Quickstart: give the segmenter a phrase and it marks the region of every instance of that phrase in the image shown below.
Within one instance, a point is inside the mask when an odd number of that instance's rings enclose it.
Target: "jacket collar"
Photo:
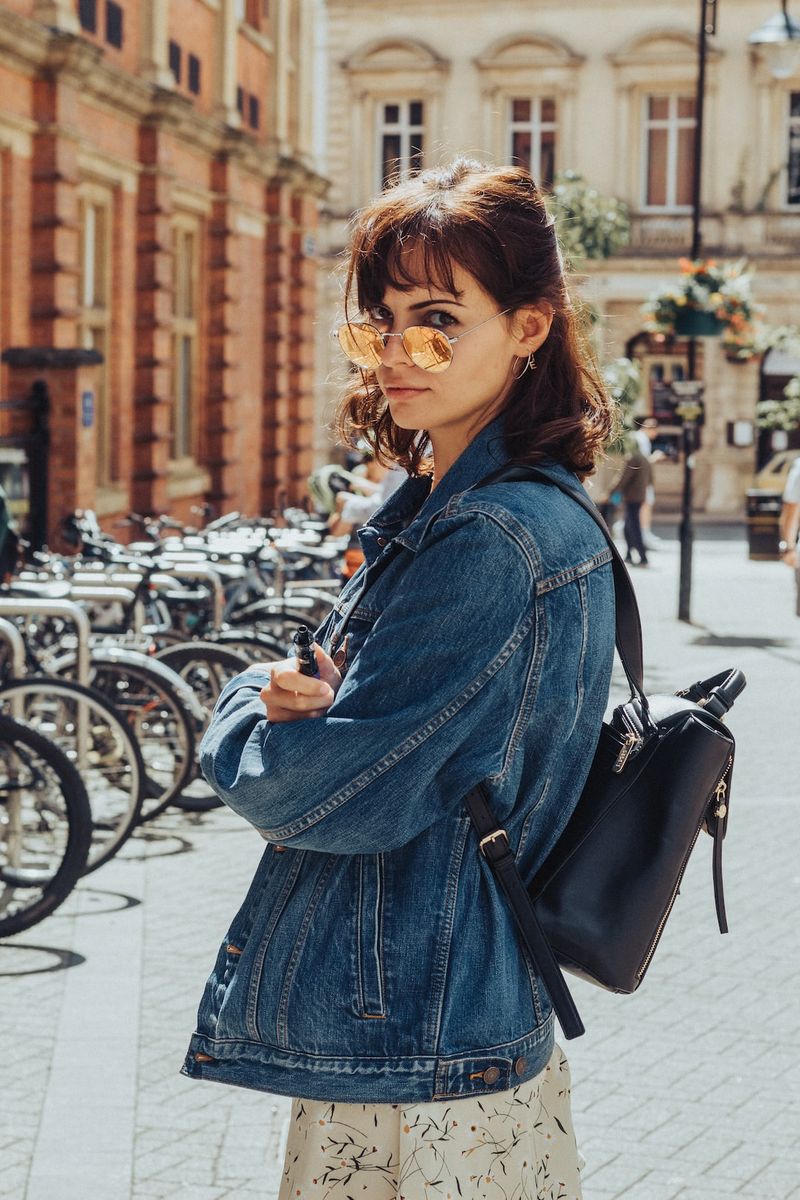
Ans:
[[[450,500],[508,461],[503,435],[503,418],[502,414],[485,426],[456,460],[431,492],[429,477],[411,477],[397,489],[371,518],[368,525],[358,533],[368,561],[373,557],[373,547],[379,538],[392,538],[412,550],[416,549],[430,523],[446,506]]]

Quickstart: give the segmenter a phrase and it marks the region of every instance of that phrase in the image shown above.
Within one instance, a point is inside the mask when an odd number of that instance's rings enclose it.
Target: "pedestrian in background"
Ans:
[[[642,540],[646,550],[657,549],[661,542],[660,538],[654,534],[652,527],[656,495],[655,495],[654,472],[646,491],[645,500],[640,511],[640,523],[642,534]],[[639,449],[648,459],[652,465],[666,458],[662,450],[653,450],[652,437],[658,429],[658,421],[651,416],[643,420],[639,429],[634,431],[634,438]]]
[[[565,826],[585,783],[607,704],[614,646],[615,604],[610,550],[592,518],[557,488],[542,482],[483,483],[511,460],[532,463],[573,488],[592,471],[610,435],[613,407],[576,326],[552,219],[528,171],[461,160],[396,185],[357,218],[344,296],[359,309],[338,331],[342,350],[359,369],[341,406],[341,427],[349,442],[365,436],[384,460],[400,464],[410,476],[360,531],[366,559],[315,636],[318,679],[299,671],[297,658],[252,667],[226,685],[200,749],[203,771],[220,796],[269,842],[247,897],[224,937],[203,997],[183,1073],[293,1097],[280,1196],[423,1200],[514,1196],[516,1200],[580,1200],[581,1188],[566,1058],[555,1044],[551,1001],[480,846],[462,800],[483,782],[523,877],[532,878]]]
[[[798,552],[798,536],[800,532],[800,455],[792,463],[784,488],[780,520],[780,542],[779,549],[782,561],[795,570],[796,596],[796,613],[800,617],[800,556]]]
[[[626,543],[625,562],[632,565],[648,566],[648,561],[640,521],[640,513],[647,496],[647,490],[652,482],[652,467],[648,456],[635,444],[634,450],[627,456],[621,473],[611,490],[612,501],[615,496],[619,496],[624,506],[624,535]],[[638,558],[633,558],[634,552]]]

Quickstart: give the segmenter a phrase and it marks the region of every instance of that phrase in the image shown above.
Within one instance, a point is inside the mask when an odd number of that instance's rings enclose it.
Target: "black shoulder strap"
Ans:
[[[644,721],[649,715],[643,680],[643,649],[641,623],[635,594],[628,572],[606,524],[595,505],[586,495],[537,467],[520,464],[507,464],[480,481],[475,487],[482,487],[493,483],[519,481],[536,481],[554,486],[577,502],[596,523],[605,537],[611,551],[616,603],[616,647],[632,693],[637,696],[642,704]]]

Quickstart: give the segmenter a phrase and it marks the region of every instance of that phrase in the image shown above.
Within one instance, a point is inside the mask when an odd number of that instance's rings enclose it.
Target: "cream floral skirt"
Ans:
[[[538,1076],[510,1090],[473,1099],[413,1104],[357,1104],[293,1099],[279,1200],[581,1200],[580,1165],[571,1118],[569,1066],[563,1053],[557,1045],[547,1066]]]

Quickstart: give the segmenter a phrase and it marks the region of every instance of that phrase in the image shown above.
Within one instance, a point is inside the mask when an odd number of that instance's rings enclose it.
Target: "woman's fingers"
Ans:
[[[319,646],[314,646],[320,673],[320,678],[304,675],[297,668],[297,660],[293,658],[272,665],[270,671],[270,682],[260,691],[260,697],[266,708],[268,721],[275,723],[323,716],[333,702],[341,680],[341,675],[331,659]]]

